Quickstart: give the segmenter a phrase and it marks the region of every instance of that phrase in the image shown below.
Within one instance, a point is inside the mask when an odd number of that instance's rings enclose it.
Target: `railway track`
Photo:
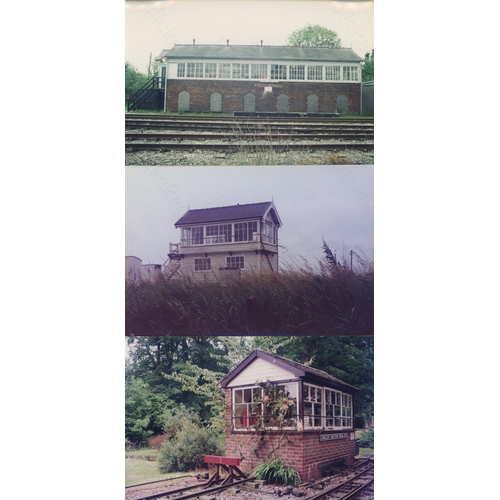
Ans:
[[[225,481],[217,486],[213,486],[208,482],[185,485],[179,488],[172,488],[168,490],[147,494],[137,494],[133,496],[133,500],[153,500],[165,498],[175,498],[175,500],[186,500],[194,498],[232,498],[233,495],[238,495],[234,498],[246,499],[245,491],[249,490],[248,495],[253,499],[260,497],[264,499],[285,496],[302,498],[306,500],[352,500],[356,499],[363,500],[373,500],[374,470],[373,459],[369,458],[359,461],[355,467],[335,470],[332,474],[317,481],[311,481],[294,488],[281,486],[277,487],[269,485],[259,487],[262,482],[251,477],[230,482]]]
[[[281,152],[296,150],[325,150],[354,149],[369,151],[374,150],[374,128],[373,119],[267,117],[263,118],[249,117],[176,116],[153,114],[125,114],[125,147],[127,152],[146,150],[155,151],[173,151],[214,150],[221,151],[262,150],[279,144],[278,149]]]

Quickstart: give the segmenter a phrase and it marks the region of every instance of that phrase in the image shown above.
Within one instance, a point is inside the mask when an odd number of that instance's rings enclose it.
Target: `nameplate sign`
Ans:
[[[325,441],[329,441],[341,439],[345,439],[349,436],[348,435],[347,433],[339,433],[337,434],[333,434],[321,435],[319,436],[319,440],[320,442]]]

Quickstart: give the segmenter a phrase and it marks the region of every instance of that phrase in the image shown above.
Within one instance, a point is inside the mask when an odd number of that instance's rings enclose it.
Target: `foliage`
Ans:
[[[371,55],[368,52],[365,56],[365,59],[363,63],[362,70],[362,80],[363,82],[370,81],[374,81],[374,50],[372,50]]]
[[[212,429],[203,426],[198,416],[191,410],[182,405],[177,410],[166,410],[164,417],[164,424],[165,432],[170,438],[163,443],[159,456],[159,471],[162,473],[179,471],[183,472],[205,467],[204,458],[206,454],[219,455],[224,455],[223,437]]]
[[[327,334],[342,335],[373,335],[373,295],[374,289],[373,274],[352,273],[342,269],[334,273],[320,273],[308,266],[271,273],[247,273],[237,281],[227,283],[223,286],[217,282],[198,282],[186,277],[176,280],[161,278],[156,281],[126,282],[126,334],[135,336],[208,335],[323,335]]]
[[[126,446],[132,444],[137,446],[144,445],[147,439],[154,434],[160,433],[162,424],[161,417],[164,401],[161,397],[155,394],[144,381],[132,377],[126,384],[125,389],[125,428]]]
[[[341,41],[336,32],[323,27],[319,25],[309,25],[306,27],[295,31],[287,38],[287,44],[293,46],[298,46],[299,44],[304,47],[327,47],[341,48]]]
[[[374,448],[374,428],[370,428],[364,432],[363,433],[359,439],[359,446],[365,448]]]
[[[133,66],[129,63],[125,61],[125,99],[127,100],[138,90],[144,85],[148,82],[148,76],[140,72]]]
[[[264,388],[264,396],[256,398],[254,401],[252,410],[255,412],[255,428],[258,430],[264,430],[268,427],[273,427],[279,430],[286,426],[294,426],[295,422],[294,418],[297,414],[296,400],[291,397],[290,394],[274,383],[267,382]],[[260,384],[257,381],[256,385]]]
[[[253,471],[252,475],[259,479],[267,481],[269,483],[278,483],[286,485],[296,486],[300,484],[301,482],[300,476],[297,470],[287,465],[279,458],[274,458],[258,465]]]

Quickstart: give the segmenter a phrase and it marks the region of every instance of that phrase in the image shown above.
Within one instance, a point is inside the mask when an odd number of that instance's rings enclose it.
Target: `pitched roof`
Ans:
[[[302,377],[309,381],[323,384],[328,383],[338,387],[342,387],[351,391],[358,391],[360,390],[336,378],[321,370],[304,365],[286,358],[257,349],[255,349],[251,354],[230,373],[220,382],[220,387],[226,387],[229,382],[245,369],[246,369],[251,362],[257,358],[261,358],[288,370],[292,372],[297,377]]]
[[[237,45],[179,45],[175,44],[171,49],[163,50],[156,59],[159,60],[165,57],[169,59],[228,59],[251,60],[272,60],[295,61],[340,62],[351,62],[356,63],[364,60],[349,48],[311,47],[277,46]]]
[[[189,210],[175,223],[175,227],[187,224],[207,223],[249,219],[262,218],[267,214],[269,210],[273,209],[277,223],[281,226],[282,224],[273,202],[258,203],[238,205],[200,209]]]

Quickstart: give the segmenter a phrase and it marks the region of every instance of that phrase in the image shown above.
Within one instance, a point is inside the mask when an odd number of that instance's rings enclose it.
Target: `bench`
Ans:
[[[217,470],[213,476],[208,480],[207,486],[211,486],[212,484],[217,483],[222,479],[220,475],[220,468],[224,469],[227,473],[227,477],[223,480],[222,485],[229,483],[236,479],[246,479],[247,477],[238,467],[242,461],[238,458],[206,455],[204,459],[205,463],[217,466]]]

